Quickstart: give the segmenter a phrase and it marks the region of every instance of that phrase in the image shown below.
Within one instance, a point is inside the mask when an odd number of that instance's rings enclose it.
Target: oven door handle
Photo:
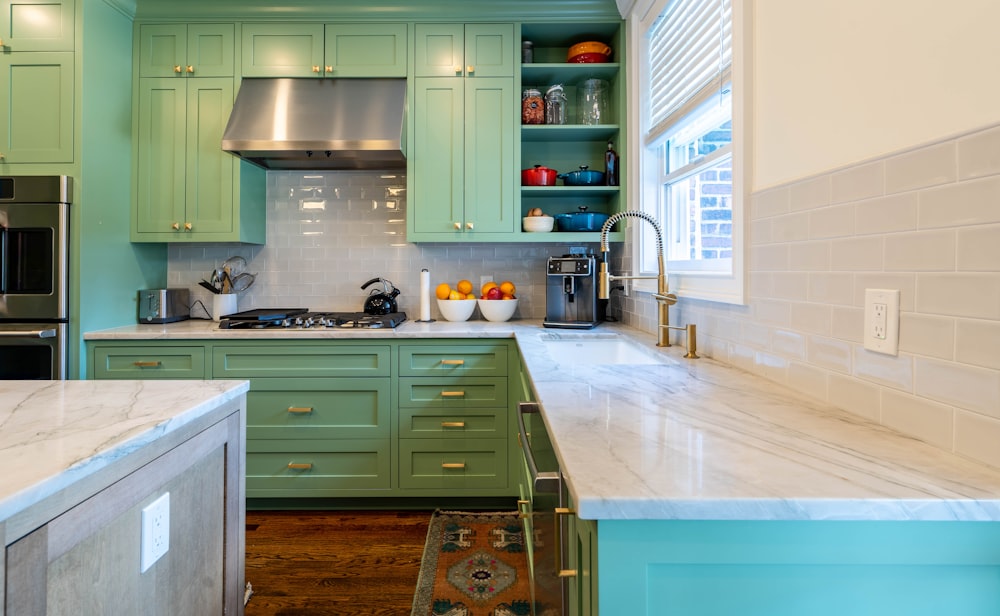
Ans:
[[[535,492],[546,493],[561,493],[561,473],[557,471],[540,472],[531,449],[524,420],[524,415],[541,413],[538,404],[534,402],[519,402],[517,412],[518,432],[518,439],[526,460]]]
[[[0,331],[0,338],[52,338],[56,337],[58,331],[54,328],[49,328],[47,329],[14,331]]]

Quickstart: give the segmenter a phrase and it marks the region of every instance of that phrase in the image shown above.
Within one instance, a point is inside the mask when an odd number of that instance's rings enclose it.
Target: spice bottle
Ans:
[[[547,90],[544,98],[545,110],[545,124],[553,124],[560,125],[566,123],[566,98],[562,84],[552,86]]]
[[[617,153],[613,148],[613,143],[609,140],[605,158],[605,183],[609,186],[619,186],[619,158]]]
[[[522,124],[543,124],[544,120],[544,103],[540,91],[536,89],[525,89],[522,93],[522,117],[521,115]]]

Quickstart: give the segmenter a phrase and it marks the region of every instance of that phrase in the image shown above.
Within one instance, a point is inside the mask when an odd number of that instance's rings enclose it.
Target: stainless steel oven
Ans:
[[[557,458],[537,404],[533,402],[521,402],[518,406],[518,437],[524,460],[519,512],[524,527],[531,593],[532,615],[566,615],[568,607],[567,564],[569,530],[568,526],[567,491]]]
[[[72,197],[72,178],[65,176],[0,176],[0,379],[65,379],[67,372],[66,360],[67,330],[69,322],[69,208]]]

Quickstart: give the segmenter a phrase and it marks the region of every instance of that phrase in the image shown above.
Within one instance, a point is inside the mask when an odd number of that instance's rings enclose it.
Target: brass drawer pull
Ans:
[[[314,464],[310,463],[298,463],[290,462],[287,466],[288,469],[297,470],[311,470]]]
[[[465,396],[465,391],[442,391],[441,394],[442,397],[461,397]]]
[[[466,465],[463,461],[458,463],[442,463],[442,469],[464,469]]]
[[[527,512],[527,506],[531,504],[531,500],[521,500],[517,500],[518,516],[519,519],[524,519],[530,517],[530,513]]]
[[[440,364],[447,365],[464,365],[465,362],[464,359],[442,359]]]
[[[139,368],[148,367],[157,367],[161,366],[161,361],[136,361],[132,363],[136,367],[141,367]]]
[[[457,421],[455,422],[441,422],[441,428],[464,428],[466,424],[464,421]]]
[[[557,573],[559,578],[569,578],[577,576],[577,570],[561,570]]]
[[[311,407],[288,407],[287,412],[293,414],[307,414],[312,413],[314,409]]]

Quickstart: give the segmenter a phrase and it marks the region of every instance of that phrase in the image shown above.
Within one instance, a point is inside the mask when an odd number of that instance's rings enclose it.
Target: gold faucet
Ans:
[[[598,283],[598,298],[609,299],[610,293],[610,281],[615,280],[657,279],[657,290],[653,297],[658,303],[657,347],[670,347],[669,330],[680,330],[686,332],[687,352],[683,357],[691,359],[697,358],[696,325],[690,324],[682,327],[669,325],[669,307],[677,302],[676,295],[669,293],[665,265],[662,234],[660,226],[656,219],[647,213],[635,210],[627,210],[611,215],[601,228],[600,247],[602,258],[599,268]],[[612,275],[608,269],[608,232],[615,224],[626,217],[638,218],[651,224],[655,230],[658,273],[656,276],[640,276]]]

